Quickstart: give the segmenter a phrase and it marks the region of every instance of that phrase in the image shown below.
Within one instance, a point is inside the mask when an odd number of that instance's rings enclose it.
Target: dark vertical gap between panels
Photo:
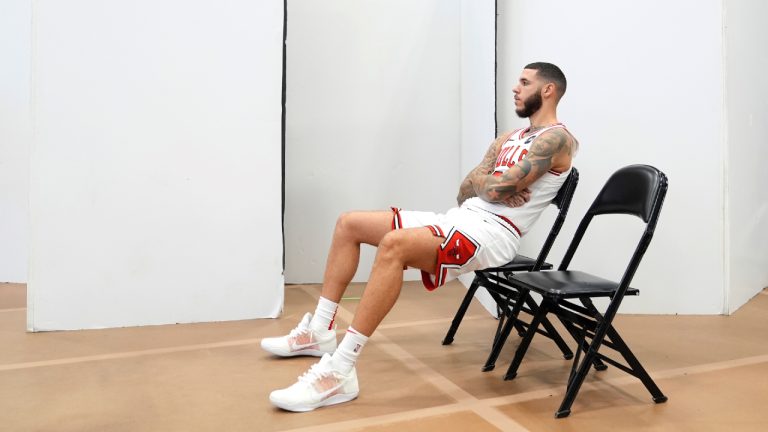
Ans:
[[[497,55],[498,45],[498,0],[495,1],[494,20],[494,95],[493,93],[494,101],[494,137],[499,135],[498,127],[497,86],[497,74],[498,68]]]
[[[282,99],[281,103],[282,107],[281,124],[281,219],[282,241],[282,259],[283,275],[285,271],[285,262],[286,258],[285,245],[285,183],[286,129],[286,75],[287,53],[286,49],[287,29],[287,0],[283,0],[284,8],[283,33],[283,46],[282,69]]]

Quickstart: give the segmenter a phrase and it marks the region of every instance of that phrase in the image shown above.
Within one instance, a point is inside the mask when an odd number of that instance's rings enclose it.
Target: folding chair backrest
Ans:
[[[561,229],[564,222],[579,180],[579,171],[573,166],[571,172],[561,187],[556,196],[550,203],[559,209],[558,214],[537,258],[532,271],[539,271],[544,264],[553,244]]]
[[[630,165],[615,172],[607,181],[582,220],[558,270],[566,270],[593,217],[598,215],[609,214],[625,214],[637,216],[646,223],[646,227],[621,283],[628,286],[652,237],[668,186],[666,175],[654,167],[646,165]]]

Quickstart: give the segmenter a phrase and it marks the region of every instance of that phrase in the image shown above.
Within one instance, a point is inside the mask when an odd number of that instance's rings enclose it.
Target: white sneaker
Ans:
[[[327,353],[333,353],[337,347],[336,334],[335,330],[316,331],[311,329],[309,325],[312,317],[312,313],[306,313],[299,325],[286,336],[271,338],[264,338],[261,342],[261,347],[265,350],[275,355],[284,357],[299,356],[305,355],[319,357]]]
[[[356,372],[354,366],[347,375],[333,369],[330,354],[325,354],[318,363],[312,365],[308,371],[299,377],[297,382],[289,387],[271,392],[270,399],[273,405],[288,411],[301,412],[311,411],[317,408],[346,402],[354,399],[358,396],[359,388]]]

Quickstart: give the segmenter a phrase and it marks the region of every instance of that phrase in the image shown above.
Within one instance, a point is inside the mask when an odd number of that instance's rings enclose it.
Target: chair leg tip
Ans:
[[[449,338],[447,338],[442,341],[442,345],[448,345],[452,344],[453,340],[453,338],[447,339]]]
[[[595,370],[599,371],[603,371],[607,369],[608,367],[607,365],[603,364],[596,364],[598,365],[594,365]]]
[[[656,404],[661,403],[667,402],[668,398],[669,397],[663,396],[659,397],[654,397],[653,400]]]
[[[570,354],[564,354],[563,356],[565,360],[569,360],[573,359],[574,355],[572,353]]]
[[[495,366],[495,364],[489,364],[491,365],[487,365],[483,366],[482,371],[485,372],[491,371],[494,370]]]
[[[567,410],[561,410],[556,412],[555,414],[555,418],[564,418],[569,416],[571,412],[571,410],[569,409]]]
[[[504,378],[505,381],[512,380],[517,376],[517,373],[509,373],[505,375]]]

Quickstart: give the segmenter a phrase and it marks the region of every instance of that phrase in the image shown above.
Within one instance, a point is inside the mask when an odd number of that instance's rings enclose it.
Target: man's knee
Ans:
[[[403,230],[394,230],[384,235],[380,243],[379,243],[377,255],[379,255],[383,258],[394,259],[403,259],[404,253],[408,246],[408,239]]]
[[[344,212],[339,215],[336,222],[335,230],[337,234],[346,235],[351,235],[358,231],[361,226],[361,216],[359,212],[350,211],[348,212]]]

